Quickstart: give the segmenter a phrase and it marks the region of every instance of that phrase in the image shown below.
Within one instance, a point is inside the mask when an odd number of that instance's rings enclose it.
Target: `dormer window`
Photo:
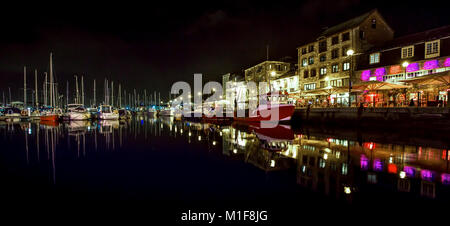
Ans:
[[[429,58],[436,57],[440,55],[440,40],[436,40],[434,41],[426,42],[425,45],[425,58]]]
[[[380,53],[372,53],[374,54],[370,54],[370,64],[375,64],[380,62]]]
[[[408,46],[403,48],[402,49],[401,55],[402,53],[401,57],[404,58],[409,58],[414,56],[414,46]]]

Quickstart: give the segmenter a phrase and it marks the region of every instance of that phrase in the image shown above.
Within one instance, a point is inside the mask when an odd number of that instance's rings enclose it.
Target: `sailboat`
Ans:
[[[66,115],[68,119],[72,121],[75,120],[89,120],[91,117],[91,115],[82,104],[68,104],[67,107],[67,111]]]
[[[119,118],[119,113],[115,110],[113,110],[112,106],[108,105],[101,105],[99,108],[99,119],[104,120],[118,120]]]
[[[40,119],[42,121],[50,121],[54,122],[59,120],[59,117],[62,112],[54,108],[55,103],[55,88],[53,79],[53,70],[52,53],[50,53],[50,99],[50,106],[51,108],[47,111],[42,112]]]

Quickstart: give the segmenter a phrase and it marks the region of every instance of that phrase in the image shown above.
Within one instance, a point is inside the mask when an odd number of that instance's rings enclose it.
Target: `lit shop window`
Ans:
[[[310,90],[314,90],[316,87],[316,83],[309,83],[311,84],[306,84],[304,85],[304,89],[305,91]]]

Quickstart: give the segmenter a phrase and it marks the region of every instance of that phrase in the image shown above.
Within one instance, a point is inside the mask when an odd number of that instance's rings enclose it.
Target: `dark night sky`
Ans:
[[[426,1],[420,2],[404,1],[310,0],[303,1],[256,1],[252,2],[238,1],[214,1],[206,2],[185,1],[177,2],[169,1],[147,2],[147,4],[120,1],[119,3],[92,3],[92,1],[60,1],[56,3],[24,3],[13,5],[2,5],[0,16],[1,33],[0,38],[0,92],[10,86],[15,97],[19,98],[24,64],[32,70],[37,68],[41,77],[43,72],[48,70],[48,59],[50,50],[54,53],[55,71],[59,82],[65,85],[67,79],[72,79],[74,74],[84,74],[89,97],[93,77],[98,80],[98,95],[100,99],[105,77],[121,83],[129,90],[133,88],[161,91],[162,96],[166,97],[173,82],[181,80],[190,82],[193,78],[193,73],[203,73],[205,79],[220,79],[220,75],[230,72],[238,72],[265,59],[266,45],[270,45],[270,58],[276,60],[284,56],[291,56],[296,60],[296,47],[315,38],[322,27],[334,25],[375,8],[379,10],[398,35],[416,32],[444,25],[450,24],[450,17],[443,1]],[[29,83],[34,82],[30,73]]]

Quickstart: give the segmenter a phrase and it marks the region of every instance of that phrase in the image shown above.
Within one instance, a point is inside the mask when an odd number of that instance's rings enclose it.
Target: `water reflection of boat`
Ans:
[[[44,125],[50,127],[57,127],[59,124],[60,123],[56,120],[43,120],[41,119],[39,123],[39,124]]]
[[[262,128],[259,126],[253,125],[249,125],[250,130],[254,131],[257,137],[261,142],[261,147],[268,150],[275,151],[280,151],[285,150],[294,138],[294,133],[288,125],[278,125],[273,128]]]
[[[113,129],[118,129],[120,124],[118,120],[103,120],[99,122],[99,129],[100,133],[104,134],[107,133],[112,133]]]
[[[78,134],[78,133],[82,133],[88,130],[88,127],[90,127],[91,123],[90,121],[70,121],[69,124],[67,124],[69,135]]]

